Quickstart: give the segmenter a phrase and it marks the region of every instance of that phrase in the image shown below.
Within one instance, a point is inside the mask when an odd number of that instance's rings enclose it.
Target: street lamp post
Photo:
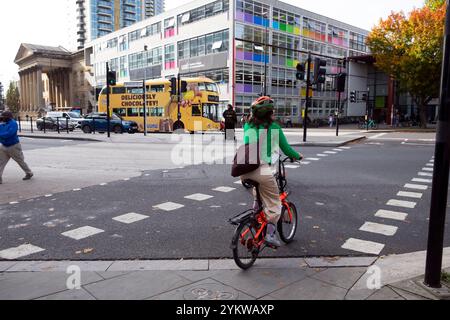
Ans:
[[[146,64],[144,64],[144,71],[143,90],[143,110],[144,116],[143,114],[144,126],[144,136],[147,136],[147,92],[146,88],[147,68]],[[146,44],[144,47],[144,52],[146,52],[148,51],[148,47]],[[147,59],[147,57],[143,58],[146,59]]]

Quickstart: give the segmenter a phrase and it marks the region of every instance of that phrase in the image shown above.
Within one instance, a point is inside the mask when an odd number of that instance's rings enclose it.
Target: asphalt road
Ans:
[[[0,251],[30,243],[45,251],[21,257],[20,260],[89,260],[231,258],[230,242],[235,228],[227,223],[229,218],[251,207],[252,199],[248,192],[229,175],[231,167],[224,165],[189,167],[182,169],[146,172],[140,177],[24,201],[0,206]],[[374,243],[381,249],[378,254],[398,254],[426,249],[431,188],[431,183],[410,182],[413,178],[432,179],[418,174],[432,158],[434,147],[432,141],[408,140],[386,136],[352,145],[347,149],[320,148],[310,147],[300,150],[307,157],[321,160],[305,160],[310,163],[288,170],[288,179],[291,192],[290,200],[299,207],[300,217],[298,234],[295,242],[276,251],[266,251],[262,255],[278,257],[329,256],[354,256],[367,255],[367,245]],[[96,228],[96,233],[79,241],[62,234],[87,226]],[[23,140],[24,148],[45,148],[57,146],[61,141]],[[403,221],[374,217],[379,210],[389,210],[408,214]],[[113,219],[129,213],[135,213],[145,216],[143,220],[127,224]],[[389,232],[395,227],[395,235],[387,236],[359,229],[368,223],[378,223],[378,232]],[[415,203],[414,208],[403,208],[387,205],[389,200],[401,200]],[[184,206],[172,211],[165,211],[154,207],[169,202]],[[351,239],[365,241],[361,248],[342,248]],[[404,189],[406,183],[429,186],[425,191]],[[396,195],[400,191],[420,193],[422,198],[416,199]],[[184,198],[194,194],[212,196],[203,202]],[[445,245],[450,246],[449,228],[447,223]],[[234,188],[228,192],[213,190],[219,187]]]

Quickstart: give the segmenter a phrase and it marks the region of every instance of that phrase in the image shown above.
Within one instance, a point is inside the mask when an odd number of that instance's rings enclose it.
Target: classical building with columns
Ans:
[[[85,66],[84,50],[73,53],[61,47],[53,47],[29,44],[21,44],[15,59],[15,63],[19,66],[21,101],[19,115],[24,116],[28,115],[34,117],[41,116],[48,111],[71,110],[79,110],[84,113],[94,110],[96,104],[95,95],[89,81],[91,70]]]

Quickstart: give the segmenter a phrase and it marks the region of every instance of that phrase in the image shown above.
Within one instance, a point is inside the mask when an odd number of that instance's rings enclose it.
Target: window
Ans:
[[[140,69],[153,66],[162,64],[162,47],[157,47],[159,48],[155,48],[148,51],[143,51],[138,53],[132,54],[129,57],[129,66],[130,70]]]
[[[137,108],[128,108],[127,111],[127,116],[130,117],[138,117],[139,115],[139,109]]]
[[[164,37],[166,38],[171,37],[175,35],[175,18],[171,17],[173,18],[166,19],[164,22]]]
[[[303,20],[303,36],[319,41],[326,42],[326,24],[324,23],[319,22],[306,17],[304,17]]]
[[[339,46],[348,47],[348,33],[346,30],[330,25],[328,27],[328,42]]]
[[[150,87],[150,92],[164,92],[164,85],[154,85]]]
[[[201,117],[202,115],[202,111],[200,106],[198,105],[192,105],[192,116],[196,117],[200,116]]]
[[[128,39],[127,35],[122,35],[124,36],[119,37],[119,50],[122,51],[128,50]]]
[[[211,17],[220,14],[229,10],[229,0],[218,0],[218,1],[199,7],[184,13],[180,15],[178,15],[177,19],[179,26],[185,25]]]
[[[229,45],[229,35],[228,30],[222,31],[194,38],[178,42],[178,60],[194,57],[207,55],[209,54],[228,51]]]
[[[113,113],[114,113],[121,117],[126,117],[127,115],[126,109],[124,108],[115,108],[113,109]]]
[[[125,94],[126,92],[126,88],[124,87],[113,87],[112,90],[112,94]]]
[[[166,45],[165,48],[165,69],[174,69],[175,67],[175,47],[172,43],[172,45]]]

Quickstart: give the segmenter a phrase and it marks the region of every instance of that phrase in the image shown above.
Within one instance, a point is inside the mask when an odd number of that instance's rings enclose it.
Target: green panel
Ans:
[[[292,59],[286,59],[286,66],[289,67],[293,67],[294,65],[294,60]]]
[[[377,109],[381,109],[385,108],[386,104],[386,97],[384,96],[377,96],[376,99],[375,104],[375,108]]]
[[[294,33],[294,26],[291,25],[287,25],[287,32],[292,33]]]
[[[287,25],[283,23],[280,23],[280,30],[285,31],[287,30]]]

